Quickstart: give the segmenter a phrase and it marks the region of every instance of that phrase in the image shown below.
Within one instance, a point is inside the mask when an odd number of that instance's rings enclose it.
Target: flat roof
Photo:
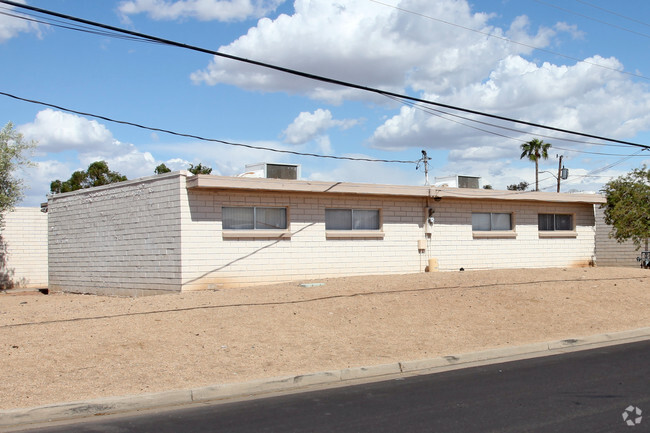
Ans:
[[[578,193],[580,194],[566,193],[523,191],[510,191],[445,187],[374,184],[339,182],[258,178],[250,178],[207,175],[196,175],[187,177],[187,189],[267,191],[271,192],[298,193],[342,194],[435,198],[478,199],[570,203],[579,203],[598,204],[606,202],[605,197],[599,194]]]

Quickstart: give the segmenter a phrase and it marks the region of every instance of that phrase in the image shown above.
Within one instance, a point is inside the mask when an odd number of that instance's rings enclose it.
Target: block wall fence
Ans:
[[[48,256],[47,235],[48,219],[47,214],[41,212],[40,208],[30,207],[19,207],[4,214],[4,226],[0,234],[0,245],[2,257],[0,264],[0,285],[4,288],[48,288]]]
[[[49,290],[100,294],[136,296],[181,291],[181,192],[178,174],[156,176],[53,196],[48,202],[49,228]]]

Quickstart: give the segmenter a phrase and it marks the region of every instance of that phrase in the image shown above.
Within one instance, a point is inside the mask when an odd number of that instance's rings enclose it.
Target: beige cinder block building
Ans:
[[[595,246],[594,205],[605,201],[600,195],[502,191],[422,186],[405,186],[211,176],[175,172],[49,197],[49,290],[121,295],[137,295],[232,287],[295,280],[308,280],[349,275],[420,273],[430,264],[430,270],[449,271],[504,268],[587,266],[594,262]]]

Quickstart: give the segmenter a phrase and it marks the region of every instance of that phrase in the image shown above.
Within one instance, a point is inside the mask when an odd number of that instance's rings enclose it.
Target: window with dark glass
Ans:
[[[326,230],[380,230],[380,219],[379,210],[347,209],[325,209],[325,216]]]
[[[223,229],[228,230],[282,230],[287,229],[287,208],[265,207],[222,207],[222,219]]]
[[[512,215],[509,213],[472,213],[472,231],[507,231],[512,230]]]
[[[573,230],[573,216],[569,214],[538,214],[538,230],[543,231],[568,231]]]

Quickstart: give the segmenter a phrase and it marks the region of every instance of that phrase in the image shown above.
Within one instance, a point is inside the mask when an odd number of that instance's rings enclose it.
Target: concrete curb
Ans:
[[[340,386],[352,384],[357,381],[379,380],[418,374],[425,374],[475,366],[550,355],[650,339],[650,327],[632,330],[540,343],[536,343],[513,347],[506,347],[442,357],[328,371],[295,376],[284,376],[239,383],[229,383],[191,389],[117,397],[112,397],[18,409],[0,410],[0,428],[16,427],[47,422],[71,420],[85,417],[132,412],[148,409],[177,406],[193,403],[248,397],[282,392],[303,391],[320,386]]]

